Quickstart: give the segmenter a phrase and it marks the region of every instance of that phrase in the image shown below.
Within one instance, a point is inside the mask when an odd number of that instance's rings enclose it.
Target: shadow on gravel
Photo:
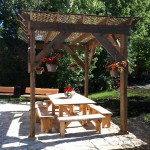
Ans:
[[[128,130],[140,139],[141,139],[147,143],[149,144],[138,148],[134,148],[134,150],[150,150],[150,129],[149,131],[150,126],[150,122],[145,122],[144,119],[145,114],[150,113],[150,100],[142,97],[136,97],[136,96],[128,98]],[[99,105],[100,105],[105,108],[109,110],[113,113],[112,120],[113,122],[119,126],[120,124],[120,101],[117,99],[105,99],[101,100],[96,100],[98,106]]]

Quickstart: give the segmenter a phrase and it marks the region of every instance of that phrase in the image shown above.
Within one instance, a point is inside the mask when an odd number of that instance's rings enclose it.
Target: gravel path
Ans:
[[[0,103],[0,150],[4,149],[5,150],[71,150],[69,149],[76,150],[102,150],[125,149],[142,149],[146,147],[148,148],[147,143],[142,140],[131,132],[127,135],[120,135],[118,134],[119,128],[117,125],[112,122],[110,128],[103,128],[102,130],[102,134],[96,134],[92,127],[86,128],[81,127],[80,123],[76,123],[76,129],[75,127],[73,127],[75,124],[71,123],[67,129],[66,136],[65,138],[60,137],[60,136],[58,132],[54,127],[52,133],[40,133],[40,125],[36,123],[36,139],[34,140],[28,139],[29,131],[29,104],[16,104],[4,103]]]

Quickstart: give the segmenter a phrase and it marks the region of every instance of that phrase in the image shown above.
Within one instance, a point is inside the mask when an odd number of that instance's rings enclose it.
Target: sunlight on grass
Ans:
[[[128,97],[132,97],[136,96],[148,98],[150,99],[150,90],[148,89],[144,89],[138,88],[140,89],[128,89]]]
[[[118,90],[113,90],[111,91],[106,91],[97,93],[89,94],[89,98],[94,99],[103,99],[110,98],[114,98],[118,99],[120,94],[120,91]],[[128,89],[127,92],[128,98],[133,97],[144,97],[150,99],[150,90],[148,89]]]
[[[98,99],[111,98],[118,98],[119,96],[119,91],[115,90],[111,91],[106,91],[98,93],[94,93],[89,95],[89,98],[94,99]]]

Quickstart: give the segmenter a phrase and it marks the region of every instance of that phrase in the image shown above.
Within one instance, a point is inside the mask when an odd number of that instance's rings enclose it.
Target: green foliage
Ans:
[[[146,122],[150,122],[150,113],[146,114],[144,117],[144,121]]]
[[[149,11],[150,5],[150,1],[144,0],[133,0],[135,1],[128,0],[122,1],[124,0],[86,0],[88,1],[82,0],[44,0],[40,1],[30,0],[14,0],[12,1],[6,0],[0,2],[0,37],[3,42],[0,42],[0,80],[1,84],[20,84],[24,86],[29,86],[29,75],[27,72],[27,64],[21,56],[28,55],[23,53],[27,51],[27,45],[24,44],[19,40],[20,34],[19,30],[18,13],[19,10],[34,10],[55,12],[83,14],[97,14],[101,15],[124,16],[137,16],[141,17],[139,22],[132,28],[131,36],[129,38],[129,50],[130,72],[134,72],[130,75],[136,77],[140,76],[133,71],[138,68],[138,72],[140,72],[140,75],[150,70],[149,65],[150,67],[150,42],[149,38],[150,34],[150,23],[149,25],[150,15]],[[37,82],[37,86],[46,87],[57,87],[62,88],[71,83],[73,87],[76,82],[79,87],[83,87],[83,78],[84,74],[79,66],[76,72],[72,72],[68,66],[71,62],[75,62],[67,53],[63,51],[63,58],[56,73],[49,73],[45,71],[42,75],[36,77]],[[96,91],[100,91],[112,88],[112,79],[109,74],[104,67],[107,61],[111,59],[104,49],[100,48],[97,48],[90,70],[89,79],[89,91],[92,92]],[[76,52],[76,53],[83,61],[83,52]],[[21,55],[16,53],[21,52]]]

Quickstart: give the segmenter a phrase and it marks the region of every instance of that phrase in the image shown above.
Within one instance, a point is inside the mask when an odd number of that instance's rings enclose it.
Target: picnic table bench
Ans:
[[[103,115],[104,116],[106,117],[102,120],[102,127],[105,127],[106,124],[108,128],[109,126],[110,128],[110,124],[112,112],[111,112],[104,108],[100,106],[98,106],[94,104],[88,104],[89,114],[99,114],[99,113]]]
[[[101,133],[101,123],[103,118],[105,118],[103,115],[99,114],[90,114],[88,115],[84,115],[72,116],[68,116],[58,117],[58,121],[60,122],[60,134],[61,136],[65,136],[65,128],[67,127],[68,123],[70,123],[72,121],[83,121],[90,120],[94,120],[96,124],[96,131],[100,133]]]
[[[51,132],[52,130],[52,124],[54,117],[53,115],[49,114],[49,113],[46,108],[42,103],[43,102],[37,102],[36,105],[36,122],[39,123],[40,121],[41,127],[41,132]]]

